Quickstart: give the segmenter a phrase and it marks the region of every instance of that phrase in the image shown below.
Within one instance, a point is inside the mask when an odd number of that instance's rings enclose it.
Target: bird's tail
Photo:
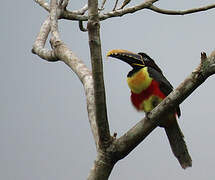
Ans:
[[[176,121],[169,126],[164,128],[166,132],[171,148],[173,153],[178,160],[182,168],[185,169],[192,166],[192,160],[189,154],[186,144],[184,140],[184,137],[182,131],[181,131],[179,126],[177,122],[177,120],[174,120]]]

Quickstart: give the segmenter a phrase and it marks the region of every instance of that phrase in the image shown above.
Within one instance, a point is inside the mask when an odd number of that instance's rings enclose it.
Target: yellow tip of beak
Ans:
[[[133,53],[131,52],[126,50],[120,49],[115,49],[108,51],[108,53],[106,55],[106,57],[108,57],[112,55],[115,55],[125,53]]]

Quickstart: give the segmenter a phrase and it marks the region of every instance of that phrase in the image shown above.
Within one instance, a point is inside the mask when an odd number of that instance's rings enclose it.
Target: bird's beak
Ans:
[[[142,56],[138,54],[130,52],[130,51],[119,49],[113,49],[115,50],[111,50],[107,53],[107,57],[113,57],[121,60],[127,63],[131,66],[133,67],[137,65],[140,66],[144,66],[144,61],[142,60]]]

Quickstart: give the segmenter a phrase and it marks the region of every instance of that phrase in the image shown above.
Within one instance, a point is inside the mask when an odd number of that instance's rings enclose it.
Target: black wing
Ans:
[[[151,67],[148,67],[148,71],[151,78],[152,78],[159,83],[160,87],[160,89],[164,94],[165,95],[167,96],[168,95],[173,91],[173,87],[170,83],[161,72],[159,72]],[[179,106],[176,111],[177,111],[177,114],[179,118],[181,114]]]

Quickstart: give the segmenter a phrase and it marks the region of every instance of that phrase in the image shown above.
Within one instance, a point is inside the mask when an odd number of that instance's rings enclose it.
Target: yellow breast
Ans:
[[[132,77],[128,77],[127,80],[128,85],[132,92],[137,94],[141,93],[141,92],[149,87],[152,81],[152,79],[149,75],[148,70],[147,72],[147,67],[143,67],[145,68],[142,68],[131,76]]]
[[[162,100],[163,99],[157,96],[153,95],[151,96],[147,99],[144,100],[140,105],[140,110],[143,110],[145,112],[149,112],[157,106]]]

